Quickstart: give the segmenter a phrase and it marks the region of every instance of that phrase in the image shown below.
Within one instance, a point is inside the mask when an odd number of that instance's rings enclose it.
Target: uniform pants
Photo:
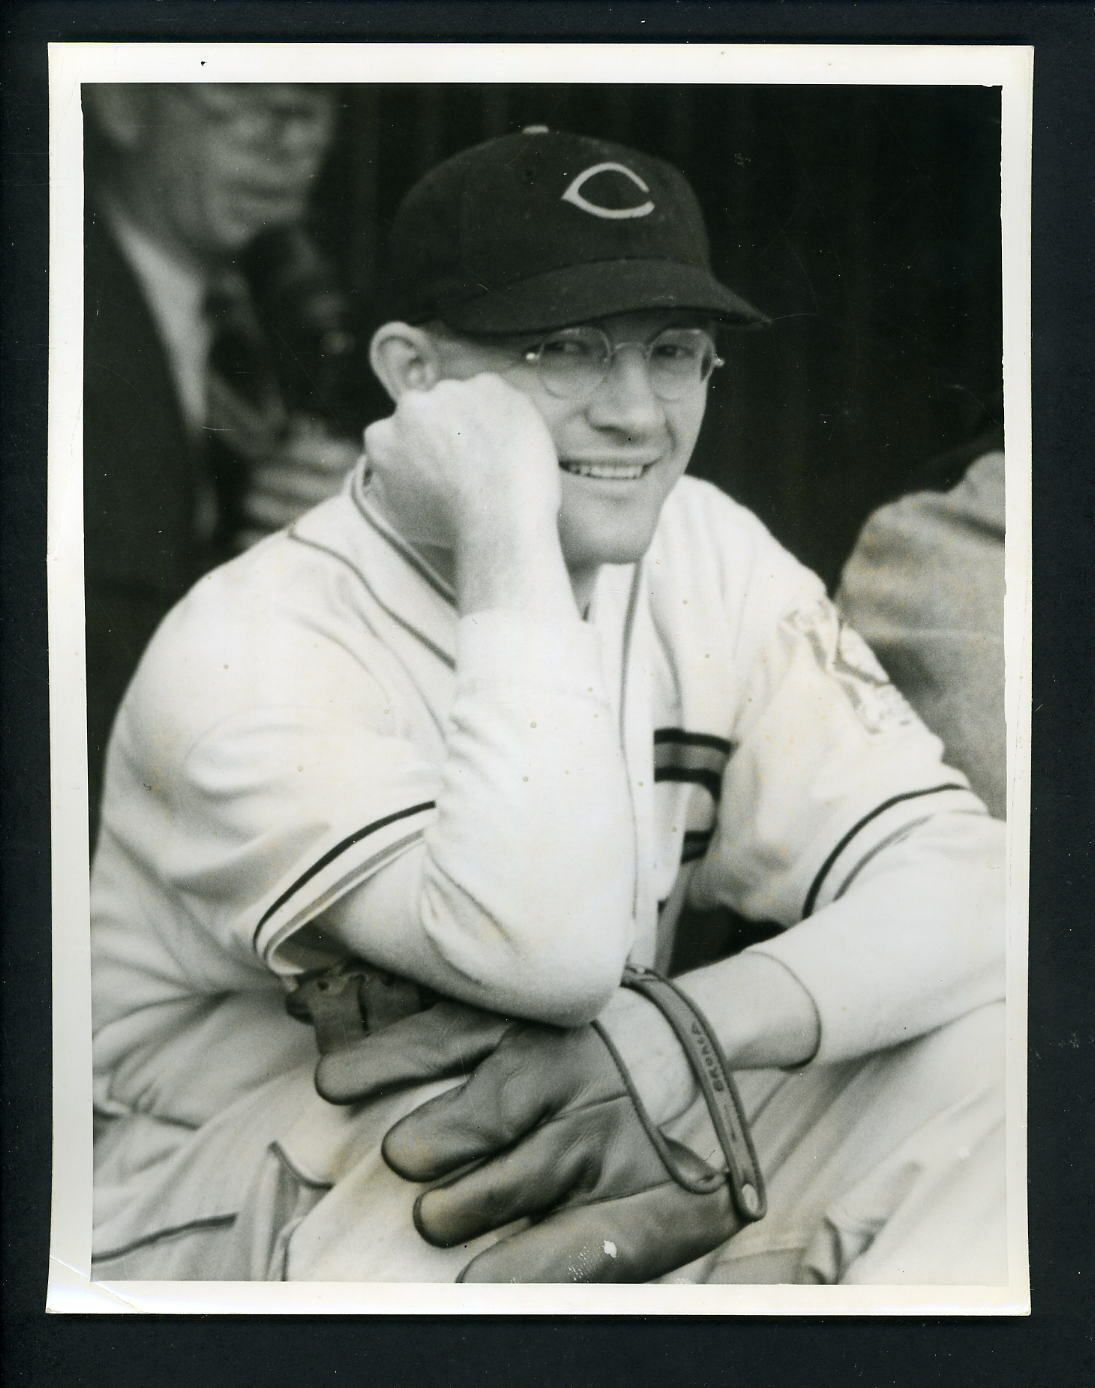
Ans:
[[[922,1038],[860,1060],[793,1071],[744,1071],[737,1076],[769,1192],[769,1214],[714,1252],[661,1280],[679,1283],[999,1284],[1006,1281],[1003,1059],[1003,1007],[986,1006]],[[280,1280],[449,1282],[495,1235],[447,1251],[429,1247],[412,1227],[412,1203],[421,1189],[393,1175],[379,1156],[379,1142],[393,1121],[448,1085],[435,1083],[355,1107],[333,1108],[315,1094],[309,1065],[264,1086],[194,1132],[135,1140],[130,1118],[103,1138],[97,1179],[115,1192],[96,1238],[96,1280]]]

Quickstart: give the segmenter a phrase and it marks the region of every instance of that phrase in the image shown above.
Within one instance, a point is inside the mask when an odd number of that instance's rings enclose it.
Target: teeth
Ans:
[[[565,462],[561,464],[564,470],[572,474],[593,479],[625,481],[639,479],[647,469],[644,465],[635,465],[629,466],[609,464],[588,464]]]

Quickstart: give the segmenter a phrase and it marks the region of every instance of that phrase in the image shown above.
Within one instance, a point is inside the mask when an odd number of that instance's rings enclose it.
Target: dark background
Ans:
[[[1095,18],[1090,5],[1057,0],[978,3],[794,0],[785,3],[559,4],[304,3],[174,0],[156,4],[10,0],[0,11],[0,190],[4,223],[0,499],[0,777],[4,853],[0,855],[3,1183],[4,1369],[17,1385],[284,1384],[652,1384],[683,1388],[797,1384],[865,1388],[923,1384],[1071,1388],[1095,1379],[1091,1279],[1095,1238],[1091,1193],[1095,1082],[1090,919],[1095,890],[1091,837],[1092,543],[1095,514],[1091,461],[1093,374],[1092,234]],[[1034,631],[1032,861],[1031,869],[1030,1222],[1034,1314],[1029,1320],[702,1318],[448,1320],[422,1317],[382,1319],[44,1316],[49,1190],[49,754],[46,703],[45,516],[48,162],[45,42],[180,39],[537,39],[1032,43],[1037,46],[1033,146]]]
[[[375,324],[384,231],[401,196],[420,175],[456,150],[531,123],[595,134],[660,155],[684,169],[704,205],[716,273],[770,315],[774,323],[766,333],[726,334],[722,349],[728,365],[713,378],[707,419],[692,471],[717,482],[760,515],[781,540],[832,583],[868,511],[941,454],[976,446],[1001,418],[1000,103],[998,88],[667,85],[363,85],[343,89],[341,131],[316,195],[317,222],[362,315],[364,339]],[[385,399],[365,368],[360,375],[366,415],[384,412]]]

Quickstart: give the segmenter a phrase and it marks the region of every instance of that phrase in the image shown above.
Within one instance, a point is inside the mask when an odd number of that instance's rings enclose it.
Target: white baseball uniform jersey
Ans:
[[[268,1139],[297,1102],[290,1093],[256,1105],[282,1075],[306,1075],[314,1045],[308,1030],[284,1014],[282,979],[340,956],[322,917],[331,904],[365,882],[408,882],[407,896],[376,922],[374,962],[432,983],[434,959],[467,980],[462,996],[519,1015],[550,1016],[551,987],[582,996],[580,942],[611,912],[627,912],[636,962],[665,962],[683,899],[791,927],[756,949],[780,960],[810,991],[822,1025],[816,1065],[856,1057],[925,1031],[1000,995],[999,921],[982,903],[999,885],[999,828],[825,596],[820,582],[778,546],[757,519],[708,484],[684,478],[666,504],[652,548],[639,566],[602,569],[586,620],[549,625],[502,611],[459,619],[449,587],[373,510],[361,471],[341,495],[199,583],[163,624],[139,668],[114,728],[93,883],[98,1251],[115,1253],[184,1227],[230,1225],[239,1195],[221,1145],[215,1199],[194,1132],[249,1122]],[[543,946],[553,930],[565,932],[570,959]]]

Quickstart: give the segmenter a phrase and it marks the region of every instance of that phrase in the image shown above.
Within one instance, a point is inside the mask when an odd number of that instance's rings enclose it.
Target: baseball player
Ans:
[[[407,196],[393,227],[392,313],[373,338],[372,362],[394,410],[366,431],[364,459],[344,493],[200,582],[161,626],[124,701],[110,748],[102,833],[93,872],[97,1277],[434,1280],[993,1281],[1002,1278],[998,1003],[1002,990],[1000,830],[822,591],[751,515],[711,486],[684,478],[718,361],[717,331],[762,325],[762,315],[712,276],[701,215],[684,177],[663,162],[599,140],[536,129],[476,146],[435,169]],[[777,938],[668,984],[662,976],[686,899],[784,926]]]

